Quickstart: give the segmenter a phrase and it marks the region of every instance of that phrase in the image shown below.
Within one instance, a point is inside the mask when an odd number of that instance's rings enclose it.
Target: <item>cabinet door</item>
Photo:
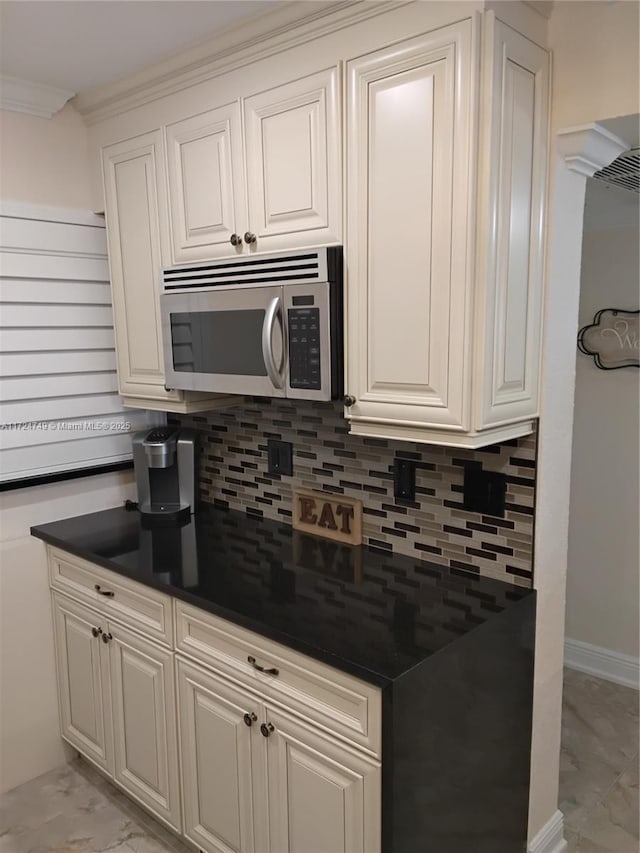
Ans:
[[[258,735],[259,702],[247,693],[197,667],[178,659],[177,666],[185,835],[206,853],[251,853],[255,850],[252,772],[252,740]],[[257,719],[247,726],[244,714],[254,714]]]
[[[339,69],[334,67],[245,99],[244,109],[250,230],[255,233],[257,240],[253,246],[259,250],[287,249],[341,241],[341,191],[339,85]]]
[[[177,744],[177,724],[175,710],[175,687],[172,653],[111,622],[107,636],[109,640],[114,739],[114,778],[126,791],[139,800],[157,816],[177,830],[181,830]]]
[[[113,771],[113,751],[109,695],[110,689],[108,659],[108,650],[101,640],[100,628],[106,626],[104,618],[97,613],[63,596],[54,593],[53,598],[61,735],[83,754],[111,775]]]
[[[162,134],[157,130],[103,149],[103,168],[105,191],[105,206],[120,392],[125,396],[172,400],[180,399],[180,392],[165,390],[164,368],[159,303],[159,287],[160,271],[168,256],[161,243],[166,242],[166,228],[161,227],[161,214],[166,205],[163,171]]]
[[[477,311],[479,348],[485,356],[475,362],[473,380],[477,388],[476,427],[480,429],[537,415],[544,263],[544,217],[547,162],[549,56],[546,51],[499,21],[490,12],[485,28],[485,78],[487,82],[483,107],[485,138],[479,172],[477,279],[478,306],[484,304],[484,310]]]
[[[267,725],[274,726],[268,738],[268,763],[270,848],[273,853],[378,853],[381,848],[381,782],[380,765],[333,740],[318,734],[282,712],[267,708]]]
[[[348,412],[354,432],[369,421],[365,433],[395,435],[392,429],[431,426],[459,429],[467,427],[469,406],[465,393],[470,317],[470,264],[469,187],[472,176],[472,140],[471,21],[464,21],[348,63],[347,245],[348,343],[347,391],[358,401]]]
[[[240,245],[236,250],[229,240],[240,228],[243,234],[248,226],[242,156],[242,141],[240,105],[238,101],[170,125],[166,129],[167,154],[173,257],[174,262],[192,261],[236,254],[242,249]]]

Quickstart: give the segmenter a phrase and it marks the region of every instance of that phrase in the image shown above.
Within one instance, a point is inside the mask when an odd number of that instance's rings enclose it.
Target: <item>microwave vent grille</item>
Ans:
[[[328,254],[339,250],[338,246],[318,249],[249,257],[227,258],[215,261],[169,267],[163,270],[163,288],[166,293],[180,290],[206,288],[221,286],[279,285],[298,282],[328,282]]]

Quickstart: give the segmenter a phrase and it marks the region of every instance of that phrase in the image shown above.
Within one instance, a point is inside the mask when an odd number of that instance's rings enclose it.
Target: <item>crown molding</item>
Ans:
[[[567,166],[570,170],[587,177],[591,177],[597,171],[609,164],[629,147],[624,141],[606,129],[601,125],[593,123],[563,130],[558,133],[558,148],[560,153],[564,158]]]
[[[74,96],[74,92],[17,78],[4,75],[0,75],[0,108],[37,116],[48,119],[61,110],[68,100]]]
[[[123,112],[213,78],[252,62],[271,56],[291,47],[305,43],[337,30],[409,4],[412,0],[286,0],[275,8],[245,22],[236,23],[213,37],[124,79],[83,93],[74,99],[74,106],[82,115],[89,126]]]

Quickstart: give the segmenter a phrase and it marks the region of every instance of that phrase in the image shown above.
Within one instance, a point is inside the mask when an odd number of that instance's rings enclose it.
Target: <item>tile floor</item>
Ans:
[[[85,761],[75,761],[10,791],[0,798],[0,853],[192,853],[195,848],[187,847],[117,790]]]
[[[569,843],[569,853],[638,853],[640,846],[638,839],[638,692],[568,670],[565,677],[560,788],[560,807],[565,816],[565,834]],[[14,790],[0,798],[0,853],[186,853],[190,850],[107,782],[85,762],[80,761],[53,771]]]
[[[637,691],[566,669],[564,683],[559,808],[564,813],[565,837],[568,842],[568,853],[639,853],[638,763],[639,759],[639,695]]]

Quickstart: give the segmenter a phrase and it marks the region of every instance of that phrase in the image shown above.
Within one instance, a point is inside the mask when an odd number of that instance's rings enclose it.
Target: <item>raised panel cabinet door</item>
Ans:
[[[476,360],[474,383],[477,389],[476,426],[480,429],[533,417],[538,413],[538,396],[544,263],[545,201],[546,196],[549,98],[549,53],[496,19],[488,12],[484,48],[486,89],[483,110],[486,133],[480,168],[477,281],[478,303],[485,308],[478,312],[478,343],[484,357]]]
[[[53,593],[53,601],[61,735],[85,756],[111,775],[113,771],[113,751],[109,695],[110,689],[108,652],[101,640],[101,632],[107,621],[100,614],[63,596]]]
[[[244,112],[250,231],[257,237],[253,246],[259,250],[286,249],[339,242],[341,238],[341,160],[339,68],[334,67],[244,99]]]
[[[461,430],[467,428],[468,410],[465,389],[470,317],[470,245],[469,185],[472,176],[473,98],[471,74],[472,20],[467,20],[352,61],[347,64],[347,270],[347,390],[357,401],[347,412],[354,432],[361,422],[379,426],[386,435],[393,435],[393,428],[434,426]]]
[[[243,245],[233,246],[230,238],[240,230],[243,235],[248,226],[246,208],[240,103],[237,101],[169,125],[165,130],[166,138],[173,261],[178,262],[212,258],[240,253]]]
[[[175,684],[172,653],[113,623],[109,623],[106,639],[110,654],[111,688],[114,737],[114,778],[126,791],[139,800],[160,819],[180,832],[181,825],[177,741],[177,723],[175,709]]]
[[[272,853],[378,853],[381,849],[381,777],[380,764],[330,738],[318,734],[282,712],[268,707],[266,721],[267,733],[270,846]]]
[[[243,691],[195,666],[178,659],[177,668],[185,835],[202,850],[215,853],[265,853],[256,847],[254,831],[254,791],[252,781],[252,743],[259,734],[259,701]]]
[[[105,208],[117,354],[119,387],[123,396],[160,398],[170,400],[179,398],[179,392],[164,390],[165,381],[159,301],[160,272],[167,255],[161,222],[162,208],[166,207],[163,171],[162,131],[158,130],[103,148],[103,172],[105,195]]]

